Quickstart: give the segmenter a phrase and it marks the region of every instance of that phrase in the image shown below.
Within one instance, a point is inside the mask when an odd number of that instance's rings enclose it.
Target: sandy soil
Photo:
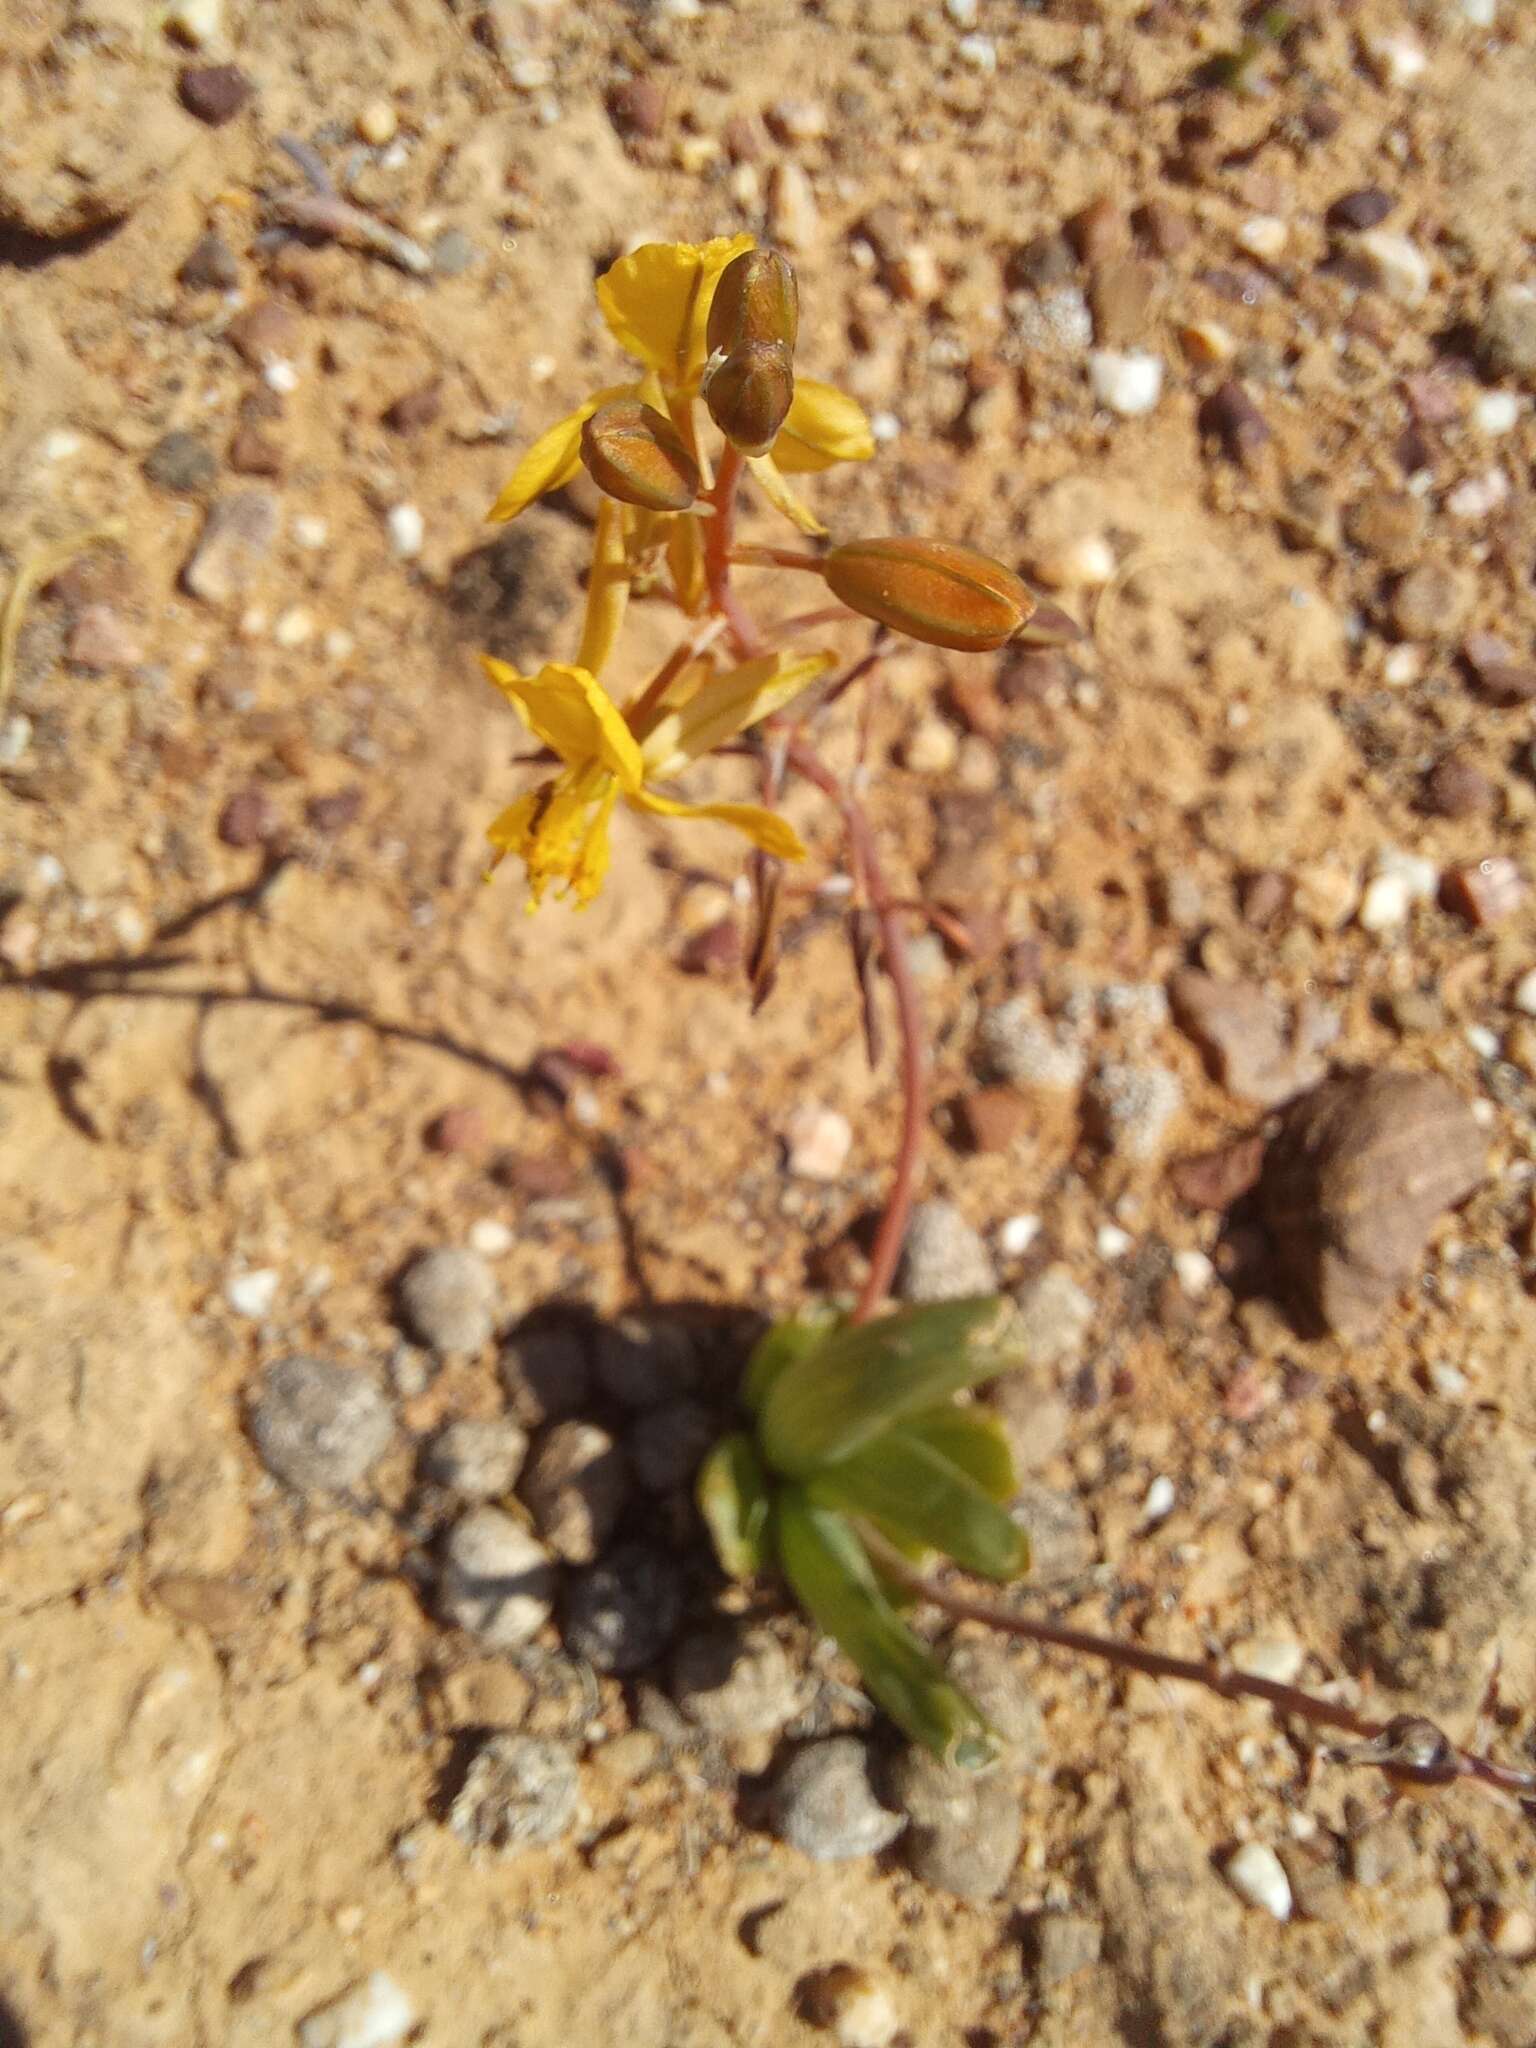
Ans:
[[[557,1622],[511,1659],[438,1622],[426,1595],[443,1504],[415,1475],[440,1423],[500,1410],[496,1342],[439,1363],[402,1336],[396,1280],[423,1248],[475,1245],[494,1271],[498,1330],[555,1301],[610,1319],[641,1302],[788,1308],[877,1200],[897,1114],[889,1072],[869,1073],[836,914],[802,899],[779,992],[755,1022],[736,978],[685,973],[687,940],[732,914],[740,861],[729,835],[622,826],[612,887],[589,914],[524,917],[515,880],[480,887],[484,824],[517,782],[518,738],[472,656],[568,651],[587,536],[580,503],[537,507],[500,539],[482,517],[525,441],[618,364],[591,306],[591,278],[632,240],[766,229],[798,244],[804,368],[847,383],[881,419],[880,459],[811,483],[836,531],[926,528],[985,547],[1043,580],[1092,630],[1066,663],[901,655],[875,717],[872,811],[903,882],[965,903],[1007,941],[966,962],[920,945],[941,1099],[925,1183],[1002,1243],[1008,1285],[1063,1266],[1092,1307],[1038,1378],[1032,1489],[1059,1542],[1051,1610],[1190,1654],[1278,1642],[1304,1680],[1471,1730],[1500,1657],[1499,1753],[1536,1761],[1536,1324],[1532,1198],[1536,1025],[1513,995],[1536,955],[1528,897],[1479,925],[1444,877],[1495,858],[1536,869],[1532,702],[1479,688],[1460,650],[1479,632],[1533,659],[1533,370],[1489,359],[1489,299],[1536,276],[1536,20],[1520,5],[1303,5],[1239,90],[1205,81],[1244,23],[1222,4],[508,6],[229,4],[204,48],[183,49],[133,0],[11,1],[0,87],[0,541],[11,567],[115,523],[28,607],[0,732],[0,2000],[0,2040],[99,2048],[412,2039],[449,2048],[776,2048],[823,2038],[816,1972],[861,1964],[920,2048],[1097,2043],[1530,2048],[1536,2003],[1530,1824],[1464,1791],[1381,1815],[1382,1788],[1264,1715],[1032,1654],[1013,1659],[1044,1715],[1017,1861],[997,1897],[962,1902],[883,1855],[817,1865],[773,1838],[762,1798],[774,1744],[699,1742],[669,1703],[667,1671],[600,1677],[562,1652]],[[1368,1340],[1299,1335],[1254,1220],[1191,1206],[1169,1168],[1263,1124],[1154,998],[1188,964],[1338,1013],[1330,1061],[1443,1073],[1485,1126],[1491,1173]],[[296,1350],[357,1366],[392,1404],[391,1446],[352,1492],[302,1500],[262,1469],[245,1426],[265,1369]],[[562,1842],[498,1860],[444,1824],[477,1731],[538,1733],[580,1759],[580,1818]],[[978,1016],[1021,987],[1077,1048],[1085,1087],[1035,1089],[1000,1151],[965,1144]],[[433,276],[278,230],[271,195],[299,187],[282,133],[309,139],[358,204],[434,253]],[[181,582],[212,500],[269,497],[274,525],[228,594],[197,598]],[[789,1735],[875,1729],[841,1668],[789,1618],[774,1624],[814,1696]],[[1165,367],[1157,404],[1137,418],[1094,405],[1088,346],[1150,351]],[[1172,1076],[1178,1110],[1145,1146],[1116,1138],[1102,1067]],[[847,1116],[853,1150],[829,1183],[787,1173],[785,1135],[806,1104]],[[1296,1908],[1283,1924],[1238,1897],[1222,1868],[1247,1838],[1282,1849]],[[720,1599],[681,1496],[643,1503],[644,1531],[685,1558],[690,1626]],[[529,1063],[572,1040],[611,1048],[619,1067],[553,1108]],[[393,2032],[310,2019],[378,1970],[404,1995]],[[222,126],[186,110],[180,72],[229,62],[254,89]],[[1055,1911],[1099,1931],[1099,1958],[1050,1983],[1038,1936]],[[1362,248],[1329,209],[1371,187],[1409,250]],[[1361,895],[1393,849],[1427,864],[1382,930]],[[840,862],[834,820],[797,792],[817,879]],[[1427,797],[1425,777],[1454,752],[1465,802]],[[390,512],[420,512],[420,551],[402,556]],[[398,133],[357,140],[376,101]],[[853,760],[851,709],[825,744]],[[728,1343],[705,1398],[729,1398]]]

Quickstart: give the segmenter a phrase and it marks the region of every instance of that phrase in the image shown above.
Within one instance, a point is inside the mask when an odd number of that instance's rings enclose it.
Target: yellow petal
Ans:
[[[546,664],[534,678],[524,677],[507,663],[482,655],[482,664],[489,678],[512,702],[533,734],[575,772],[596,767],[614,776],[626,793],[639,786],[643,772],[639,747],[616,706],[587,669],[563,664]]]
[[[780,470],[789,474],[819,471],[840,462],[869,460],[876,448],[867,416],[857,402],[828,383],[797,377],[792,404],[771,452]]]
[[[500,813],[487,832],[494,849],[492,869],[509,853],[521,859],[527,872],[530,911],[536,909],[552,884],[560,894],[575,897],[579,908],[590,902],[602,885],[610,862],[609,823],[619,791],[615,781],[605,776],[600,791],[583,791],[568,774],[550,780]]]
[[[772,454],[748,458],[746,465],[772,505],[804,534],[814,537],[824,536],[827,530],[794,493],[779,470]]]
[[[609,387],[590,396],[573,412],[545,431],[530,447],[487,515],[490,521],[504,522],[516,518],[536,497],[570,483],[580,467],[581,427],[603,405],[616,398],[635,396],[636,386]]]
[[[605,496],[599,509],[577,667],[595,676],[601,672],[619,637],[630,593],[631,573],[626,532],[626,507]]]
[[[748,662],[702,687],[675,718],[676,734],[672,759],[649,770],[652,775],[664,775],[685,762],[701,757],[778,711],[836,663],[838,657],[828,649],[793,658],[782,652]]]
[[[705,328],[714,287],[728,262],[755,245],[752,235],[716,238],[702,245],[649,243],[619,259],[597,283],[596,292],[603,318],[620,345],[673,386],[688,384],[701,373],[706,354]]]
[[[780,859],[796,861],[806,858],[806,849],[791,825],[776,813],[764,807],[749,803],[726,802],[695,804],[660,796],[647,788],[626,794],[626,799],[632,807],[660,816],[682,819],[709,819],[725,823],[742,832],[756,847]]]

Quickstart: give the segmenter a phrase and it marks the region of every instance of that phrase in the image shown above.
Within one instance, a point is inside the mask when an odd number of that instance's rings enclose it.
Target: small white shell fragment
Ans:
[[[397,130],[397,117],[393,106],[386,100],[379,99],[368,102],[359,112],[356,118],[356,132],[362,141],[374,147],[383,147],[393,140]]]
[[[395,553],[402,559],[410,559],[419,554],[423,543],[425,530],[423,516],[415,504],[401,503],[390,508],[386,516],[386,522]]]
[[[222,0],[171,0],[162,17],[165,31],[190,48],[202,49],[218,38],[222,24]]]
[[[1285,1637],[1251,1637],[1232,1646],[1229,1662],[1241,1673],[1284,1685],[1294,1684],[1301,1673],[1306,1654],[1301,1645]]]
[[[1521,412],[1521,403],[1517,393],[1501,390],[1491,390],[1480,395],[1473,405],[1471,417],[1476,428],[1486,436],[1497,437],[1506,434],[1518,424]]]
[[[1172,1261],[1175,1273],[1183,1292],[1191,1299],[1199,1299],[1208,1291],[1216,1276],[1216,1270],[1212,1261],[1204,1252],[1194,1248],[1187,1248],[1174,1252]]]
[[[415,2023],[416,2012],[408,1995],[383,1971],[375,1971],[360,1984],[330,2004],[316,2010],[298,2028],[300,2048],[391,2048],[403,2039]]]
[[[1536,966],[1525,972],[1516,984],[1512,993],[1512,1003],[1516,1009],[1529,1016],[1536,1016]]]
[[[1260,1908],[1282,1922],[1290,1918],[1293,1902],[1291,1888],[1283,1866],[1275,1852],[1268,1845],[1255,1841],[1244,1844],[1226,1861],[1223,1874],[1235,1892],[1248,1903]]]
[[[1417,83],[1427,69],[1428,60],[1422,45],[1408,32],[1373,35],[1366,43],[1366,54],[1380,83],[1391,88],[1405,89]]]
[[[1289,224],[1281,217],[1270,215],[1259,215],[1249,219],[1237,230],[1236,241],[1241,249],[1263,262],[1274,262],[1282,255],[1289,241]]]
[[[1091,388],[1098,404],[1122,417],[1135,417],[1151,412],[1160,398],[1163,380],[1163,365],[1159,358],[1144,351],[1126,351],[1095,350],[1088,354],[1088,369]]]
[[[1130,1233],[1113,1223],[1106,1223],[1100,1226],[1096,1234],[1096,1248],[1099,1256],[1107,1262],[1115,1261],[1125,1256],[1134,1241]]]
[[[1041,1228],[1041,1219],[1036,1214],[1016,1214],[1005,1219],[998,1228],[997,1243],[999,1252],[1006,1258],[1020,1258],[1035,1240]],[[1536,974],[1531,978],[1536,982]]]
[[[848,1118],[838,1111],[820,1104],[806,1104],[790,1117],[786,1133],[787,1163],[790,1172],[797,1177],[823,1182],[835,1181],[846,1164],[852,1144],[853,1132]]]
[[[1142,1505],[1142,1526],[1150,1526],[1162,1521],[1172,1512],[1177,1500],[1177,1492],[1173,1480],[1165,1474],[1159,1474],[1150,1483]]]
[[[1379,936],[1397,931],[1406,923],[1411,906],[1410,892],[1405,881],[1399,874],[1377,874],[1367,884],[1360,901],[1357,917],[1362,929]]]
[[[234,1276],[226,1283],[225,1295],[230,1308],[240,1315],[256,1320],[266,1315],[273,1305],[281,1281],[277,1269],[252,1269]]]
[[[1431,281],[1430,264],[1420,249],[1407,237],[1389,230],[1378,228],[1358,235],[1353,248],[1368,263],[1378,287],[1393,301],[1406,307],[1419,306],[1427,296]]]

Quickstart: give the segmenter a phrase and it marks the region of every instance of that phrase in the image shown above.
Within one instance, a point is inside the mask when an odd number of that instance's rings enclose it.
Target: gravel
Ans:
[[[912,1212],[897,1281],[897,1292],[905,1302],[922,1304],[989,1294],[996,1290],[997,1277],[992,1258],[982,1238],[953,1204],[940,1198],[919,1203]]]
[[[296,1490],[341,1493],[356,1483],[385,1450],[394,1432],[395,1418],[385,1395],[362,1373],[304,1353],[280,1360],[269,1369],[250,1411],[250,1432],[260,1459],[270,1472]]]
[[[182,583],[189,594],[209,604],[224,604],[250,587],[273,545],[279,526],[279,502],[270,492],[254,488],[232,492],[216,500],[209,509],[197,546],[182,571]]]
[[[633,1541],[615,1547],[598,1565],[574,1577],[565,1605],[563,1631],[566,1649],[601,1670],[621,1675],[639,1671],[655,1661],[671,1641],[681,1618],[682,1592],[678,1568],[668,1554]]]
[[[142,465],[146,479],[161,489],[190,493],[200,493],[212,485],[218,474],[218,459],[214,451],[194,433],[174,431],[165,435],[151,448]]]
[[[1004,1775],[956,1769],[915,1744],[901,1751],[888,1766],[883,1789],[890,1804],[909,1818],[903,1849],[915,1877],[932,1888],[976,1902],[996,1897],[1007,1883],[1019,1853],[1023,1831],[1022,1809],[1016,1788]]]
[[[592,1376],[586,1344],[580,1330],[569,1324],[553,1323],[526,1327],[511,1334],[502,1348],[498,1368],[512,1417],[524,1428],[535,1429],[581,1411],[589,1400]]]
[[[1086,1067],[1083,1053],[1040,1017],[1033,1001],[1028,995],[1016,997],[982,1014],[978,1025],[978,1047],[986,1071],[1018,1087],[1069,1093],[1080,1084]]]
[[[867,1751],[858,1737],[839,1736],[815,1742],[799,1750],[781,1770],[772,1789],[771,1822],[779,1838],[816,1861],[834,1861],[873,1855],[894,1841],[907,1824],[905,1817],[881,1805],[870,1782]]]
[[[493,1734],[473,1756],[462,1786],[449,1809],[448,1826],[469,1847],[489,1849],[505,1857],[561,1839],[572,1830],[579,1812],[579,1776],[576,1761],[567,1746],[537,1737],[513,1733]]]
[[[1000,1743],[999,1765],[1019,1770],[1028,1769],[1038,1761],[1044,1750],[1043,1717],[1028,1676],[1006,1644],[992,1637],[980,1637],[955,1644],[945,1658],[946,1674],[974,1700]]]
[[[490,1268],[479,1255],[459,1247],[444,1247],[420,1255],[404,1270],[399,1283],[400,1306],[407,1327],[416,1338],[438,1354],[478,1351],[488,1342],[494,1331],[496,1284]]]
[[[612,1436],[597,1424],[570,1419],[555,1425],[537,1444],[521,1481],[520,1496],[532,1515],[540,1537],[557,1558],[568,1564],[590,1564],[597,1558],[615,1528],[628,1494],[628,1476],[624,1459]]]
[[[805,1689],[777,1638],[764,1628],[733,1624],[684,1637],[675,1652],[672,1668],[672,1698],[684,1715],[709,1733],[723,1739],[776,1734],[802,1710]]]
[[[438,1432],[425,1452],[423,1467],[425,1476],[469,1500],[488,1500],[507,1493],[515,1483],[527,1454],[527,1438],[523,1430],[510,1420],[464,1418],[450,1423]]]
[[[1491,376],[1516,378],[1536,385],[1536,285],[1507,281],[1494,289],[1478,330],[1477,343],[1480,363]]]
[[[1176,1074],[1162,1067],[1136,1065],[1121,1061],[1105,1061],[1095,1074],[1092,1086],[1092,1102],[1101,1132],[1109,1145],[1124,1158],[1144,1163],[1159,1157],[1167,1131],[1183,1105],[1183,1087]]]
[[[631,1468],[640,1486],[650,1493],[665,1494],[689,1485],[719,1430],[713,1414],[696,1400],[684,1399],[650,1410],[638,1417],[624,1440]]]
[[[600,1328],[596,1348],[596,1374],[605,1392],[623,1406],[634,1409],[654,1408],[692,1390],[698,1376],[698,1360],[690,1333],[678,1323],[628,1314]]]
[[[1036,1982],[1042,1991],[1048,1990],[1098,1962],[1102,1951],[1103,1929],[1099,1921],[1086,1915],[1067,1912],[1048,1912],[1034,1916],[1028,1926],[1027,1942]]]
[[[1038,1372],[1074,1363],[1081,1357],[1095,1314],[1095,1303],[1064,1264],[1051,1264],[1021,1287],[1015,1297],[1018,1311],[1017,1336],[1029,1366]]]
[[[514,1517],[491,1505],[471,1509],[451,1529],[444,1544],[434,1606],[439,1619],[476,1636],[488,1650],[509,1650],[521,1647],[535,1635],[551,1614],[556,1582],[555,1568],[547,1552]]]

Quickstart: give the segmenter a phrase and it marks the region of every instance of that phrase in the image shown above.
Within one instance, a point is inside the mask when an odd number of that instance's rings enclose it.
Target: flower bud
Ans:
[[[768,453],[787,415],[795,392],[790,351],[782,342],[751,342],[728,354],[710,359],[701,387],[708,410],[717,427],[736,448],[750,457]]]
[[[796,343],[798,323],[798,295],[794,273],[787,261],[774,250],[752,249],[735,258],[721,273],[710,306],[706,329],[708,353],[730,355],[753,343],[780,343],[792,354]]]
[[[917,640],[960,651],[979,652],[998,649],[1020,632],[1035,611],[1036,601],[1022,581],[1002,564],[965,547],[929,539],[896,537],[851,542],[833,549],[821,564],[831,593],[850,609]]]
[[[681,511],[693,503],[701,484],[698,466],[670,418],[637,400],[617,400],[598,409],[582,426],[581,453],[585,466],[600,489],[620,501],[654,511]]]

